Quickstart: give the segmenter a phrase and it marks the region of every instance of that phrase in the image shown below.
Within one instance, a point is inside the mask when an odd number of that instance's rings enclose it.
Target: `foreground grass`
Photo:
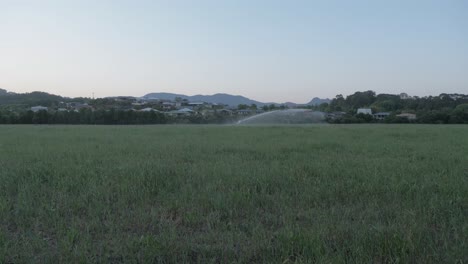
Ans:
[[[0,126],[0,262],[203,262],[247,262],[406,263],[462,263],[468,260],[468,126],[380,125],[344,126],[249,127],[216,126]]]

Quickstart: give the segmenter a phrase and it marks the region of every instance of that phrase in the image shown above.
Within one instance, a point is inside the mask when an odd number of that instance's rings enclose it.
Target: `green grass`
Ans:
[[[361,125],[323,126],[238,127],[234,126],[0,126],[0,262],[28,263],[110,262],[114,263],[151,262],[249,263],[253,262],[384,263],[467,263],[468,256],[468,126],[392,125]]]

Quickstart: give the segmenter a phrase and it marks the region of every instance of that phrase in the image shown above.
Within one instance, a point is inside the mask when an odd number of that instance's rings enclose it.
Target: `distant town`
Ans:
[[[121,96],[101,98],[68,98],[41,92],[18,94],[0,88],[0,124],[165,124],[169,123],[182,124],[207,124],[211,123],[218,124],[235,122],[244,118],[270,111],[297,108],[323,112],[327,123],[335,123],[468,123],[468,95],[458,94],[442,94],[438,96],[417,97],[402,93],[394,95],[390,94],[376,94],[372,91],[357,92],[346,97],[339,95],[332,99],[324,99],[314,98],[309,104],[302,104],[286,103],[282,104],[272,103],[263,103],[240,96],[221,94],[210,96],[201,96],[195,97],[206,101],[193,101],[190,96],[163,93],[159,94],[151,94],[141,97]]]

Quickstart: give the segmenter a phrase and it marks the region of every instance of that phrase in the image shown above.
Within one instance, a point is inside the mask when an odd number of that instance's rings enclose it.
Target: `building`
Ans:
[[[395,115],[400,118],[405,118],[409,120],[415,120],[417,119],[416,114],[406,113],[401,113],[403,114]]]
[[[184,109],[176,110],[175,110],[168,112],[169,115],[174,116],[187,116],[191,115],[195,113],[193,110],[186,108],[182,108]]]
[[[383,120],[391,114],[388,112],[379,112],[374,114],[373,115],[374,119],[379,120]]]
[[[161,112],[157,110],[156,109],[150,108],[149,108],[150,107],[139,110],[141,112]]]
[[[216,112],[222,115],[232,116],[233,115],[233,111],[226,109],[218,109],[220,110],[216,110]]]
[[[252,114],[252,111],[247,109],[242,109],[244,110],[237,110],[237,114],[240,115],[248,115]]]
[[[70,103],[66,103],[66,107],[70,110],[80,111],[82,109],[92,109],[92,107],[86,103],[76,102],[68,102]]]
[[[82,103],[84,104],[79,104],[75,105],[74,109],[78,111],[80,111],[82,109],[92,109],[92,107],[86,103]]]
[[[367,114],[372,115],[372,110],[369,108],[360,108],[357,110],[357,114]]]
[[[191,102],[187,104],[190,106],[197,107],[198,106],[202,106],[206,104],[203,102]]]
[[[327,118],[334,120],[343,118],[346,114],[346,112],[336,111],[335,112],[329,113],[327,114]]]
[[[35,112],[44,111],[48,111],[48,107],[38,106],[33,106],[35,107],[31,107],[31,111]]]
[[[175,103],[171,102],[163,102],[162,105],[163,110],[171,110],[175,108]]]

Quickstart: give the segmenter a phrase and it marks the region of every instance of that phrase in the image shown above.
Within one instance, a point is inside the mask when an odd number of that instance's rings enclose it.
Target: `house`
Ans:
[[[416,114],[407,113],[403,113],[395,116],[402,118],[405,118],[409,120],[416,120],[417,118],[416,119]]]
[[[211,105],[207,103],[203,102],[191,102],[187,104],[187,107],[191,109],[196,109],[207,108],[211,108]]]
[[[327,116],[328,118],[333,120],[342,118],[344,118],[342,117],[346,115],[346,112],[337,111],[330,113],[327,114]]]
[[[357,114],[362,114],[360,113],[364,114],[367,114],[372,115],[372,110],[369,108],[360,108],[357,110]]]
[[[179,112],[186,113],[194,113],[194,111],[190,109],[186,108],[185,108],[178,110]]]
[[[156,109],[150,108],[149,108],[150,107],[139,110],[141,112],[161,112],[157,110]]]
[[[244,110],[237,110],[237,114],[240,115],[250,115],[252,111],[247,109],[242,109]]]
[[[175,108],[175,103],[171,102],[163,102],[162,105],[162,109],[165,110],[170,110],[174,108]]]
[[[216,110],[216,112],[222,115],[226,115],[230,116],[233,115],[233,111],[226,109],[218,109],[220,110]]]
[[[229,107],[230,106],[226,105],[215,103],[211,103],[209,107],[209,108],[216,109],[224,109]],[[232,109],[234,107],[231,107],[231,111]]]
[[[383,120],[391,114],[388,112],[379,112],[374,114],[373,115],[374,119],[379,120]]]
[[[188,103],[189,106],[193,106],[194,107],[198,106],[202,106],[206,103],[202,102],[192,102]]]
[[[82,109],[92,109],[92,107],[86,103],[76,102],[70,102],[66,104],[66,107],[72,110],[78,111]]]
[[[80,111],[82,109],[92,109],[92,107],[86,103],[82,103],[84,104],[79,104],[75,105],[74,109]]]
[[[215,114],[215,110],[212,110],[204,109],[198,112],[199,113],[203,116],[208,116],[213,115]]]
[[[38,106],[33,106],[35,107],[31,107],[31,111],[35,112],[44,111],[48,111],[48,107]]]
[[[187,116],[191,115],[195,113],[193,110],[186,108],[182,108],[184,109],[176,110],[175,110],[168,112],[169,115],[174,116]]]

